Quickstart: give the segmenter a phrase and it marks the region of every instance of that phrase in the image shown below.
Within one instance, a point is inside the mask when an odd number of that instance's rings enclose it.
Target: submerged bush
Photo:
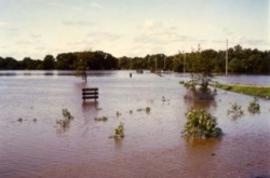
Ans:
[[[147,108],[141,108],[137,109],[137,112],[145,111],[148,115],[150,113],[151,109],[150,107],[145,107]]]
[[[216,94],[216,90],[212,90],[209,86],[211,81],[211,77],[203,75],[197,74],[198,75],[194,75],[190,81],[184,82],[180,82],[181,85],[182,83],[187,90],[187,94],[185,95],[185,99],[200,100],[214,100]]]
[[[69,127],[70,123],[70,121],[74,118],[68,110],[69,109],[63,109],[62,111],[63,119],[57,120],[56,123],[60,125],[60,126],[64,128]]]
[[[231,103],[231,107],[228,111],[228,115],[231,115],[232,118],[235,119],[242,117],[244,114],[244,112],[241,106],[236,103],[233,103],[232,105]]]
[[[108,118],[104,116],[102,117],[97,117],[96,116],[95,121],[103,121],[104,122],[108,120]]]
[[[150,107],[146,107],[145,110],[147,114],[150,113],[151,109]]]
[[[258,103],[256,98],[251,102],[249,103],[248,110],[250,113],[255,114],[260,112],[260,107],[259,103]]]
[[[69,109],[63,109],[62,112],[64,118],[70,120],[74,119],[73,118],[73,117],[69,111],[67,110]]]
[[[122,116],[121,115],[121,114],[118,110],[116,113],[117,118],[118,117]]]
[[[114,134],[114,138],[119,139],[120,138],[124,138],[124,124],[121,122],[117,127],[116,129],[115,127]]]
[[[193,109],[186,113],[186,115],[187,121],[185,125],[184,134],[187,137],[197,138],[201,138],[218,137],[222,135],[222,130],[219,128],[217,126],[216,118],[209,113],[201,109],[197,110],[198,109]]]

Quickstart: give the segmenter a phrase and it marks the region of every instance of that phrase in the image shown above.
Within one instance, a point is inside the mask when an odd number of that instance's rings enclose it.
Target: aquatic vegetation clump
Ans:
[[[115,128],[114,133],[114,138],[119,139],[124,138],[124,125],[121,121],[120,124]]]
[[[24,119],[20,118],[16,121],[21,122],[23,122],[23,120]]]
[[[248,111],[253,114],[260,113],[260,106],[257,99],[255,98],[254,100],[250,102],[248,107]]]
[[[137,109],[137,112],[145,111],[148,115],[151,111],[151,108],[149,107],[144,107],[146,108],[141,108]]]
[[[244,114],[244,112],[241,106],[236,103],[232,103],[234,104],[231,104],[231,108],[229,109],[227,113],[234,119],[236,119],[242,117]]]
[[[118,117],[122,116],[121,115],[121,114],[118,110],[116,113],[117,118]]]
[[[149,114],[151,110],[151,108],[150,107],[146,107],[145,110],[147,114]]]
[[[73,117],[69,111],[67,110],[69,109],[63,109],[62,112],[62,114],[65,119],[72,120],[73,118]]]
[[[74,118],[68,110],[69,109],[63,109],[62,111],[63,119],[58,120],[55,122],[61,126],[61,127],[65,128],[69,127],[71,120],[75,119]]]
[[[105,122],[109,119],[108,118],[104,116],[102,117],[97,117],[96,116],[95,121],[99,122],[103,121],[101,122]]]
[[[200,100],[214,100],[217,93],[218,92],[214,89],[213,91],[209,86],[211,81],[210,77],[205,76],[201,75],[197,75],[196,77],[192,77],[193,79],[189,81],[185,82],[183,82],[179,83],[184,85],[184,86],[187,90],[187,94],[185,95],[185,99]]]
[[[183,132],[186,137],[190,138],[199,138],[203,139],[213,137],[218,137],[222,135],[222,131],[218,126],[217,128],[217,123],[216,118],[209,113],[204,110],[200,109],[192,109],[186,113],[187,123],[186,121],[184,132]]]

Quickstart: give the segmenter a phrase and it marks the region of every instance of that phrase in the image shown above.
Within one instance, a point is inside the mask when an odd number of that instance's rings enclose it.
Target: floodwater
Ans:
[[[161,77],[152,73],[137,74],[133,71],[133,77],[129,78],[129,71],[109,71],[104,72],[90,72],[87,87],[99,87],[99,98],[97,104],[91,102],[83,104],[81,98],[81,90],[85,85],[80,78],[69,75],[57,75],[53,72],[49,74],[31,72],[27,73],[19,72],[15,75],[3,73],[0,77],[0,178],[34,178],[38,177],[63,178],[73,177],[86,178],[131,178],[135,177],[162,178],[231,178],[270,177],[270,101],[259,99],[262,113],[253,115],[247,112],[248,103],[254,99],[249,96],[219,90],[214,103],[194,103],[184,100],[185,88],[179,84],[179,80],[185,80],[188,75],[168,74]],[[190,142],[184,139],[181,135],[185,121],[185,112],[192,106],[205,108],[217,117],[218,124],[225,134],[222,139]],[[228,118],[227,111],[233,102],[240,104],[245,112],[244,116],[236,120]],[[68,109],[75,118],[65,130],[55,123],[62,118],[62,111],[64,107]],[[113,133],[114,129],[120,122],[124,122],[125,138],[117,141],[109,138]],[[241,76],[241,81],[258,82],[257,78],[253,76]],[[107,122],[95,122],[94,118],[103,116],[109,117]],[[145,111],[137,111],[137,109],[151,107],[151,111],[148,115]],[[270,76],[257,76],[264,78],[265,84],[270,84]],[[215,79],[224,81],[225,77],[218,77]],[[122,114],[117,118],[116,111]],[[20,117],[23,121],[19,122]],[[35,117],[37,121],[33,121]]]

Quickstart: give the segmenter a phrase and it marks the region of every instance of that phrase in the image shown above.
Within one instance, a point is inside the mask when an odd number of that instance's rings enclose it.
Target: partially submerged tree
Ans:
[[[80,53],[78,53],[76,54],[77,58],[78,62],[77,60],[76,69],[76,74],[77,76],[81,76],[82,78],[82,80],[84,80],[86,84],[87,82],[87,76],[88,62],[87,62],[89,57],[88,53],[84,52]]]
[[[210,88],[209,86],[212,76],[212,72],[214,68],[214,62],[212,56],[216,56],[215,51],[211,50],[206,50],[202,52],[203,53],[197,52],[192,53],[188,56],[193,60],[189,67],[191,72],[191,80],[187,82],[184,83],[184,85],[188,90],[188,94],[187,92],[186,98],[192,99],[207,100],[213,100],[216,93],[215,89],[213,92]]]

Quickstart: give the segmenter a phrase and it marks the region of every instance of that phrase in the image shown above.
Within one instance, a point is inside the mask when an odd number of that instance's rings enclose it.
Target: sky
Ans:
[[[117,57],[124,56],[144,56],[148,54],[163,53],[168,55],[175,54],[180,51],[190,52],[197,49],[198,43],[204,49],[212,48],[217,50],[226,48],[226,39],[229,39],[229,46],[232,47],[239,44],[246,48],[257,48],[263,50],[270,50],[270,4],[269,0],[0,0],[0,56],[4,57],[12,56],[20,60],[24,57],[38,58],[41,59],[47,54],[57,55],[58,53],[91,50],[101,50],[112,54]]]

